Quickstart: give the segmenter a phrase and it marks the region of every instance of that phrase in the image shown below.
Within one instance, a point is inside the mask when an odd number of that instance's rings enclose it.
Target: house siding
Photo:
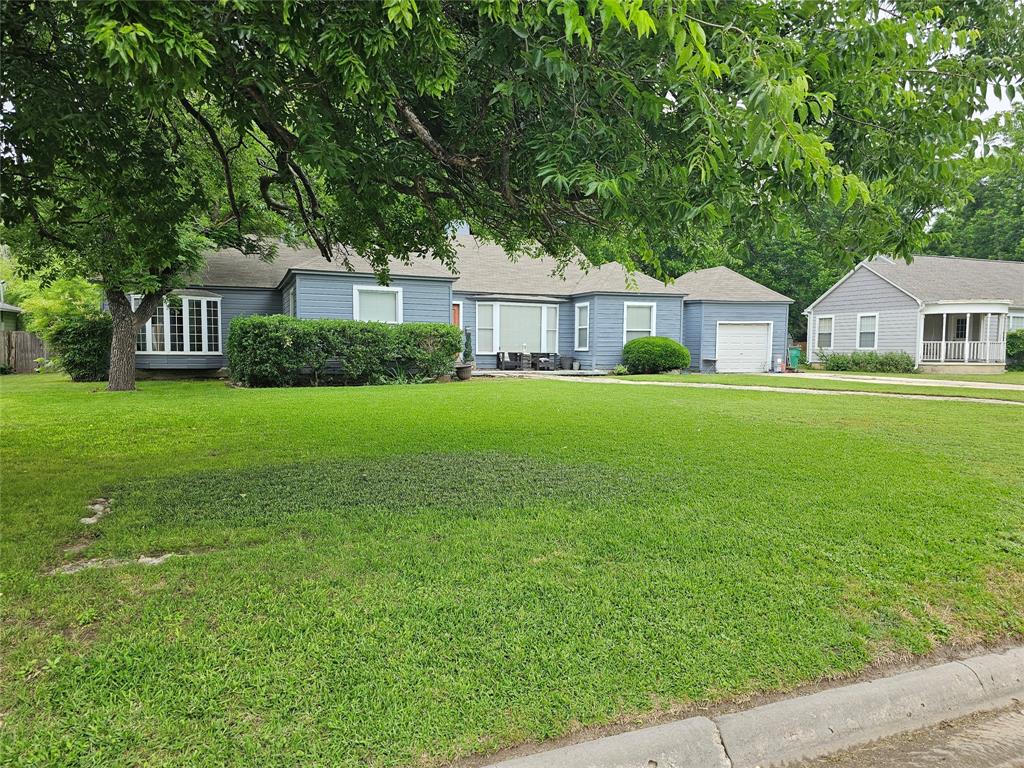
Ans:
[[[702,356],[701,342],[702,334],[703,302],[686,301],[684,305],[684,338],[683,343],[689,351],[691,356],[691,369],[700,369]]]
[[[297,274],[296,279],[297,317],[308,319],[353,319],[353,285],[370,287],[379,285],[371,276],[320,274]],[[433,322],[446,323],[451,321],[451,303],[452,297],[451,282],[446,280],[396,278],[391,281],[390,286],[402,288],[403,298],[402,316],[404,322]]]
[[[817,318],[821,316],[834,316],[832,352],[846,354],[857,351],[857,315],[878,312],[877,335],[877,352],[905,352],[917,358],[918,331],[921,314],[917,301],[865,267],[858,267],[855,272],[814,307],[809,317],[808,338],[809,361],[816,362],[820,360],[816,346]]]
[[[275,289],[257,289],[219,288],[215,286],[203,286],[202,289],[221,295],[221,349],[226,350],[229,326],[232,319],[239,316],[258,314],[277,314],[282,311],[281,294]],[[141,353],[136,355],[136,368],[146,370],[215,370],[226,366],[226,355],[160,354]]]
[[[772,325],[772,361],[781,356],[785,360],[788,331],[789,303],[780,302],[701,302],[687,302],[687,310],[693,313],[692,322],[698,329],[699,341],[694,339],[694,329],[690,326],[688,338],[694,345],[687,344],[691,352],[691,367],[697,367],[706,372],[714,371],[717,354],[718,322],[761,322],[770,321]]]
[[[595,369],[610,369],[621,363],[622,358],[624,318],[624,305],[628,302],[652,302],[656,304],[655,325],[655,334],[683,343],[683,324],[682,297],[634,294],[591,294],[591,339],[588,365],[580,366]],[[576,301],[586,301],[585,297],[579,297]]]

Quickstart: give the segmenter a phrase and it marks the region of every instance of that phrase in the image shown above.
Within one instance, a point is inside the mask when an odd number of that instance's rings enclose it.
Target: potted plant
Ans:
[[[461,358],[461,362],[456,364],[456,373],[459,380],[466,381],[471,378],[474,358],[473,355],[471,334],[466,331],[464,349]]]

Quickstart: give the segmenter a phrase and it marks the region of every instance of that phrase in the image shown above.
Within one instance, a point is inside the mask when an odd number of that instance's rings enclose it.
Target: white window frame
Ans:
[[[582,302],[575,305],[574,338],[574,351],[581,352],[585,352],[589,351],[589,347],[591,322],[591,302]],[[579,346],[579,331],[585,327],[588,333],[586,346]],[[580,309],[586,307],[588,323],[584,326],[580,324]]]
[[[857,314],[856,334],[856,349],[860,351],[874,350],[878,350],[879,332],[879,313],[876,312],[872,313],[861,313]],[[866,317],[873,317],[875,321],[873,334],[874,338],[873,346],[861,346],[861,320]]]
[[[477,301],[475,305],[475,329],[476,335],[474,341],[477,346],[476,354],[497,354],[497,348],[500,344],[498,339],[499,327],[499,313],[497,310],[498,304],[494,302],[483,302]],[[492,349],[483,349],[479,347],[481,306],[490,306],[492,319],[490,328],[484,328],[492,332]]]
[[[136,355],[202,355],[223,356],[223,315],[221,297],[204,296],[188,294],[173,294],[182,301],[182,327],[183,349],[179,351],[171,351],[170,309],[166,296],[162,301],[161,306],[163,318],[164,336],[163,340],[164,350],[153,350],[153,336],[150,318],[144,324],[147,350],[136,350]],[[190,333],[190,324],[186,301],[200,301],[202,330],[202,351],[189,351]],[[220,351],[209,351],[209,338],[207,318],[207,302],[216,302],[218,310],[218,344]],[[142,296],[132,295],[130,299],[133,310],[137,308]]]
[[[1015,330],[1019,330],[1024,329],[1024,313],[1015,312],[1011,312],[1008,314],[1007,325],[1007,331],[1011,332]],[[1021,321],[1021,327],[1017,329],[1013,329],[1013,322],[1016,318]]]
[[[465,329],[464,305],[464,301],[460,300],[454,300],[450,303],[453,307],[457,305],[459,308],[459,320],[458,327],[463,330]]]
[[[821,315],[815,317],[814,339],[815,343],[814,350],[832,350],[835,346],[835,315]],[[822,319],[827,319],[831,320],[830,340],[831,342],[828,347],[822,347],[819,342],[820,334],[820,323]]]
[[[493,328],[484,330],[492,330],[494,346],[492,350],[477,349],[477,354],[499,354],[501,343],[500,337],[501,321],[501,308],[507,306],[519,306],[538,307],[541,311],[541,349],[535,351],[545,354],[557,354],[560,347],[560,306],[556,304],[546,304],[530,302],[506,302],[476,301],[476,307],[475,326],[476,330],[476,343],[479,344],[480,316],[480,306],[493,306],[492,318]],[[548,309],[555,309],[555,338],[554,349],[548,349],[547,345],[549,327],[548,322]],[[521,350],[506,350],[506,352],[517,352]]]
[[[627,327],[628,323],[628,308],[635,307],[651,307],[651,318],[650,337],[657,336],[656,327],[657,302],[623,302],[623,332],[622,336],[623,342],[623,347],[627,342],[627,335],[629,331],[634,331],[647,330],[635,328],[631,329]]]
[[[285,302],[288,306],[284,307],[285,311],[285,314],[293,317],[297,317],[297,288],[294,280],[285,291]]]
[[[387,324],[401,324],[404,320],[403,303],[404,305],[403,289],[399,287],[371,285],[365,285],[353,284],[353,318],[356,320],[361,320],[360,313],[360,293],[365,292],[391,293],[396,295],[396,315],[397,319],[394,321],[371,321],[374,322],[383,322]]]

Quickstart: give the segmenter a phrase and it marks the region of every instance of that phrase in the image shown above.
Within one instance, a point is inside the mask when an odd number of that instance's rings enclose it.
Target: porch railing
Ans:
[[[956,341],[924,340],[922,347],[922,362],[968,362],[999,363],[1005,361],[1005,343],[1001,341]],[[943,355],[943,345],[945,345],[945,352]]]

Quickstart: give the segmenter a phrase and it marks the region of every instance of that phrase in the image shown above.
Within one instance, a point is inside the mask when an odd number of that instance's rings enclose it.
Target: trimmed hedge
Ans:
[[[47,345],[62,369],[76,382],[104,381],[108,378],[112,332],[112,318],[107,314],[80,314],[76,312],[67,312],[60,315],[42,334]]]
[[[822,354],[822,360],[825,370],[836,371],[902,373],[913,373],[916,368],[914,358],[906,352],[896,352],[880,353],[873,351],[858,351],[848,354]]]
[[[691,358],[688,349],[673,339],[662,337],[641,337],[626,343],[622,351],[623,364],[630,374],[656,373],[689,367]]]
[[[232,319],[226,352],[230,374],[234,382],[253,387],[311,385],[357,385],[402,382],[430,381],[454,373],[455,359],[462,347],[462,333],[456,326],[440,323],[408,323],[396,325],[346,320],[305,320],[283,315],[264,316],[254,315]]]
[[[1006,339],[1006,345],[1007,367],[1010,370],[1024,370],[1024,329],[1008,332]]]

